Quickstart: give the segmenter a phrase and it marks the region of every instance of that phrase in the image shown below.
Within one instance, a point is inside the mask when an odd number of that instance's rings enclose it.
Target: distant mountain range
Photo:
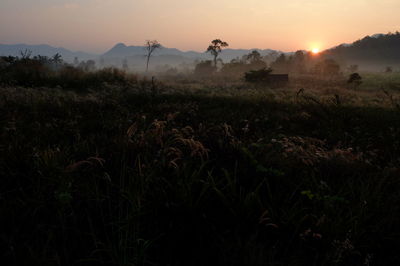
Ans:
[[[58,48],[47,45],[34,45],[18,44],[14,45],[0,44],[0,56],[19,56],[21,51],[28,50],[32,52],[32,56],[39,55],[48,56],[52,56],[58,52],[66,62],[72,62],[76,56],[80,60],[89,60],[87,59],[100,60],[102,59],[106,61],[118,62],[126,58],[130,61],[132,60],[141,61],[143,60],[146,53],[144,46],[127,46],[123,43],[119,43],[103,54],[99,54],[82,52],[76,52],[63,48]],[[166,63],[187,62],[196,60],[212,59],[211,55],[204,52],[188,51],[182,51],[175,48],[169,48],[163,47],[163,48],[155,51],[153,61],[162,61]],[[282,52],[269,49],[262,50],[260,49],[224,49],[224,50],[220,57],[223,61],[229,61],[235,58],[239,58],[253,50],[258,50],[263,56],[272,53],[280,53]]]
[[[107,58],[120,58],[136,56],[145,55],[145,47],[141,46],[127,46],[123,43],[119,43],[111,49],[101,56]],[[204,52],[188,51],[187,52],[181,51],[175,48],[167,48],[163,48],[155,51],[153,56],[175,56],[184,57],[192,59],[211,59],[210,55]],[[224,61],[229,61],[235,58],[239,57],[239,58],[246,54],[247,54],[254,50],[258,50],[261,55],[266,55],[272,53],[283,53],[275,50],[267,49],[263,50],[257,49],[231,49],[227,48],[229,49],[224,49],[220,56]]]
[[[379,67],[385,65],[400,65],[400,33],[392,34],[375,34],[364,38],[349,44],[343,44],[324,51],[320,54],[325,57],[332,58],[343,64],[375,65]],[[63,48],[58,48],[47,45],[32,45],[20,44],[12,45],[0,44],[0,56],[16,56],[20,55],[20,51],[31,50],[33,55],[38,55],[51,56],[57,53],[61,54],[65,61],[72,62],[76,56],[80,60],[95,60],[105,65],[113,65],[120,66],[125,58],[131,66],[143,67],[146,52],[144,46],[128,46],[120,42],[103,54],[80,52],[76,52]],[[192,63],[196,60],[203,60],[212,59],[211,55],[204,52],[188,51],[182,51],[175,48],[165,48],[165,47],[156,51],[152,59],[153,65],[166,65],[164,64],[177,65],[183,63]],[[253,50],[258,50],[261,55],[276,55],[282,53],[281,51],[266,49],[224,49],[220,56],[223,61],[228,62],[233,59],[240,58],[244,55],[249,53]]]

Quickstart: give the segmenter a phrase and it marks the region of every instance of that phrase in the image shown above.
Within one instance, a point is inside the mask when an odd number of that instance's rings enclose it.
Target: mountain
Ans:
[[[380,70],[387,66],[400,67],[400,32],[385,34],[375,34],[368,36],[349,44],[343,44],[321,52],[321,55],[326,58],[331,58],[337,61],[343,65],[350,65],[355,64],[359,65],[361,70]],[[10,45],[0,44],[0,56],[16,56],[20,55],[20,51],[31,50],[33,56],[37,55],[52,56],[57,53],[61,54],[65,61],[70,62],[77,56],[80,60],[87,60],[92,59],[104,66],[121,66],[125,58],[131,66],[137,66],[137,69],[142,69],[145,62],[146,51],[144,46],[128,46],[122,43],[119,43],[103,54],[99,54],[80,52],[76,52],[63,48],[58,48],[47,45],[30,45],[22,44]],[[197,60],[211,60],[212,56],[208,53],[193,51],[182,51],[175,48],[168,48],[164,47],[155,51],[151,60],[151,66],[166,65],[176,66],[183,63],[187,64],[191,64]],[[269,55],[270,61],[283,52],[269,49],[262,50],[260,49],[233,49],[229,48],[223,50],[219,57],[225,62],[229,62],[233,59],[240,58],[254,50],[259,51],[262,56]],[[285,53],[289,55],[293,53]]]
[[[343,64],[349,65],[354,64],[360,65],[363,69],[370,70],[379,70],[387,66],[400,66],[400,32],[384,34],[376,34],[369,36],[367,36],[350,44],[343,44],[331,49],[326,50],[321,53],[324,57],[331,58]]]
[[[66,62],[72,62],[76,56],[80,61],[89,59],[94,60],[99,64],[103,66],[122,66],[124,60],[126,59],[130,66],[136,66],[137,70],[141,70],[145,62],[146,51],[144,46],[128,46],[122,43],[118,43],[104,54],[98,54],[72,51],[64,48],[59,48],[47,45],[38,45],[16,44],[11,45],[5,44],[0,44],[0,56],[20,56],[20,53],[27,50],[32,52],[31,56],[41,55],[50,57],[58,53],[59,53]],[[155,51],[151,59],[153,67],[160,65],[166,65],[177,66],[181,64],[191,64],[198,60],[211,60],[212,56],[208,53],[192,51],[184,51],[174,48],[168,48],[164,47]],[[275,54],[282,53],[278,51],[267,49],[263,50],[257,49],[224,49],[219,58],[226,62],[236,58],[240,58],[244,55],[249,53],[253,50],[259,51],[261,55]]]
[[[112,48],[101,56],[106,59],[109,58],[126,58],[134,56],[146,56],[146,51],[144,46],[128,46],[122,43],[118,43]],[[204,52],[186,51],[182,51],[175,48],[168,48],[164,47],[153,52],[155,57],[162,56],[171,56],[184,57],[188,59],[197,60],[202,60],[211,59],[212,57],[208,54]],[[282,52],[268,49],[263,50],[257,49],[224,49],[220,55],[220,58],[225,61],[229,61],[236,58],[240,58],[244,55],[249,53],[254,50],[259,51],[261,55],[266,55],[272,53],[280,53]]]
[[[20,52],[26,51],[27,50],[32,52],[32,56],[39,55],[46,56],[50,57],[58,53],[61,55],[64,60],[68,62],[72,62],[76,56],[81,60],[95,59],[99,55],[82,52],[74,52],[64,48],[58,48],[47,45],[38,45],[16,44],[14,45],[0,44],[0,56],[20,56]]]

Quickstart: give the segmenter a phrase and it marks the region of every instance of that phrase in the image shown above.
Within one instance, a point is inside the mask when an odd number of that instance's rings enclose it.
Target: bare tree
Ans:
[[[31,55],[32,55],[32,51],[27,49],[23,50],[25,51],[20,50],[19,52],[22,59],[30,59]]]
[[[57,65],[61,64],[63,60],[62,61],[62,56],[58,53],[57,53],[51,58],[53,59],[51,59],[54,64]]]
[[[217,64],[217,59],[218,55],[222,52],[222,49],[229,46],[230,45],[226,42],[219,40],[221,39],[216,39],[214,40],[213,40],[207,49],[206,53],[207,52],[210,52],[214,57],[214,65],[216,68]]]
[[[146,58],[147,56],[146,68],[146,72],[148,72],[148,70],[150,58],[153,52],[157,49],[163,48],[162,47],[162,45],[156,40],[147,40],[145,43],[145,48],[147,52]]]

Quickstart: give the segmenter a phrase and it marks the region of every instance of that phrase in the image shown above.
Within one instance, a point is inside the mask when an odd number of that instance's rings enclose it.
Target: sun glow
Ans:
[[[320,51],[320,49],[318,48],[313,48],[312,51],[313,54],[318,54]]]

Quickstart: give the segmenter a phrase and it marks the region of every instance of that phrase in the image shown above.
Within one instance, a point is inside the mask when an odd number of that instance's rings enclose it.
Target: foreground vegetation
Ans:
[[[400,243],[400,111],[396,104],[396,97],[377,91],[370,94],[334,88],[324,90],[310,89],[270,89],[240,84],[229,87],[185,82],[160,84],[144,80],[135,82],[126,87],[105,87],[100,91],[72,92],[64,89],[26,88],[1,88],[0,107],[0,173],[3,178],[0,192],[2,225],[0,236],[1,256],[12,265],[297,265],[398,265],[400,261],[398,250]],[[360,96],[356,103],[352,94]],[[299,79],[297,87],[304,84]]]

